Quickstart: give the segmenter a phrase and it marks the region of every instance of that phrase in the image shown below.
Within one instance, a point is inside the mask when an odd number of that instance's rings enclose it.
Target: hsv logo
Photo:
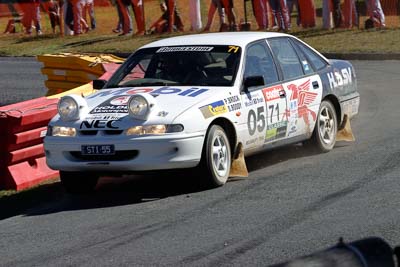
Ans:
[[[344,86],[352,83],[352,71],[350,67],[339,70],[335,69],[334,72],[327,73],[327,75],[331,89]]]
[[[290,110],[296,111],[292,109],[297,109],[298,118],[302,118],[307,126],[310,127],[309,114],[312,116],[313,121],[317,120],[316,119],[316,113],[307,107],[314,102],[318,95],[318,93],[312,92],[310,90],[310,80],[308,80],[302,84],[298,86],[294,84],[287,85],[288,90],[292,91],[290,102],[290,109],[286,110],[286,116],[290,116]]]
[[[270,87],[265,89],[263,89],[263,92],[266,102],[273,100],[281,98],[280,97],[280,91],[284,90],[283,89],[281,85],[277,85],[277,86]]]

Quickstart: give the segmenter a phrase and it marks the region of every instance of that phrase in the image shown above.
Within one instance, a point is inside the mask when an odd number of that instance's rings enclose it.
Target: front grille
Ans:
[[[81,130],[79,131],[80,135],[87,136],[92,136],[96,135],[100,132],[101,133],[103,133],[103,135],[119,135],[123,133],[123,130]]]
[[[116,151],[114,155],[81,155],[83,154],[79,151],[75,151],[69,153],[73,158],[74,160],[79,161],[86,161],[90,162],[97,161],[125,161],[134,159],[138,154],[138,150],[129,150],[125,151]]]

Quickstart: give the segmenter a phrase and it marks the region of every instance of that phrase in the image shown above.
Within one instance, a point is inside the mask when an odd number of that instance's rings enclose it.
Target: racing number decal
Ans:
[[[265,117],[264,113],[265,111],[263,106],[261,106],[257,108],[257,115],[254,109],[249,110],[248,117],[248,125],[249,133],[250,135],[254,135],[257,129],[259,133],[260,132],[263,132],[265,128],[266,124],[265,121]]]
[[[230,52],[237,53],[239,51],[239,47],[237,46],[231,46],[233,45],[229,46],[228,53],[232,53]]]
[[[276,104],[270,105],[268,107],[270,111],[270,112],[269,116],[270,120],[271,125],[273,122],[274,110],[276,111],[277,121],[280,121],[279,114],[279,103],[275,103],[277,104],[275,105]]]

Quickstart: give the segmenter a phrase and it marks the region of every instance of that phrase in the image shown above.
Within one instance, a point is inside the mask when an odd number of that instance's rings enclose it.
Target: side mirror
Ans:
[[[248,76],[250,77],[246,77],[244,81],[244,87],[246,90],[250,87],[261,86],[265,85],[264,78],[263,76]]]
[[[97,80],[93,80],[93,88],[96,89],[102,89],[105,85],[107,82],[106,80],[100,79],[95,79]]]

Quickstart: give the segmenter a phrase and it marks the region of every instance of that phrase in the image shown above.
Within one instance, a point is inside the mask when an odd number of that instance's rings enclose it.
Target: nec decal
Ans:
[[[183,89],[170,87],[162,87],[158,89],[150,88],[126,89],[121,89],[113,90],[102,92],[101,91],[96,94],[89,96],[88,99],[105,96],[129,95],[131,95],[139,93],[149,93],[153,95],[158,95],[175,94],[181,96],[192,97],[196,97],[201,94],[209,90],[210,89],[199,88],[195,88],[195,87],[187,89]]]
[[[80,129],[119,129],[119,127],[115,126],[115,123],[119,121],[120,120],[93,120],[91,121],[82,121],[81,126],[80,124]]]
[[[327,75],[331,89],[345,86],[352,83],[352,71],[350,67],[346,68],[339,70],[336,69],[332,72],[327,73]]]

